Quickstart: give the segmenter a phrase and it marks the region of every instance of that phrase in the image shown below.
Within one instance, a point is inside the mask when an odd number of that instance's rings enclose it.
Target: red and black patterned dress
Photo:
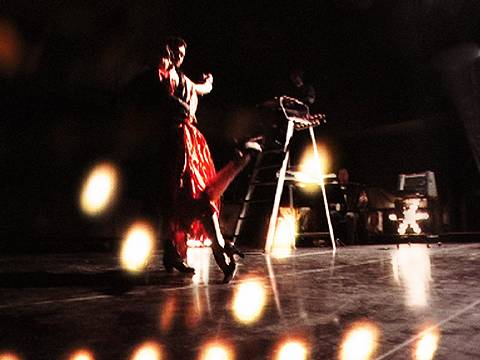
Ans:
[[[170,238],[181,257],[186,259],[187,243],[188,238],[203,241],[209,237],[200,220],[204,216],[211,216],[219,213],[220,202],[206,196],[205,191],[208,185],[215,179],[216,171],[207,142],[196,126],[197,121],[195,115],[198,99],[198,95],[195,89],[195,84],[183,74],[179,74],[174,69],[166,73],[159,72],[159,79],[166,87],[172,102],[177,103],[179,111],[172,115],[173,136],[172,153],[165,156],[171,156],[171,181],[169,189],[172,199],[169,226]]]

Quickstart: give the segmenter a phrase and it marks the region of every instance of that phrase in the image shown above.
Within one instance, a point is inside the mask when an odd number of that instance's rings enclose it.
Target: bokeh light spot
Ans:
[[[0,72],[9,75],[13,75],[17,69],[20,63],[21,53],[21,47],[22,49],[20,38],[18,32],[14,26],[9,22],[3,19],[0,19]]]
[[[134,352],[131,358],[131,360],[161,360],[162,358],[162,349],[160,345],[154,342],[146,342],[138,347]]]
[[[21,358],[15,354],[10,352],[2,352],[4,353],[0,353],[0,360],[21,360]]]
[[[118,171],[114,165],[110,163],[100,163],[93,167],[83,184],[80,197],[80,205],[83,212],[90,216],[94,216],[99,215],[106,210],[109,205],[111,205],[117,192],[119,176]]]
[[[414,360],[432,360],[438,347],[439,338],[440,338],[439,332],[437,328],[434,328],[424,332],[416,343]]]
[[[201,360],[233,360],[234,358],[232,347],[225,343],[218,341],[214,341],[206,344],[202,347],[202,351],[199,358]]]
[[[278,360],[302,360],[307,359],[308,352],[307,347],[303,341],[290,339],[283,342],[280,346],[277,355],[275,359]]]
[[[263,312],[266,302],[266,291],[261,282],[254,280],[250,280],[242,283],[236,288],[232,307],[234,315],[237,321],[245,324],[249,324],[258,321]]]
[[[135,272],[142,271],[149,261],[152,255],[154,244],[155,235],[152,226],[145,222],[138,221],[131,225],[126,234],[122,243],[120,257],[123,268],[128,271]]]
[[[352,327],[348,329],[342,341],[340,351],[340,360],[366,360],[371,359],[376,350],[379,336],[379,331],[376,325],[370,322],[362,321],[354,324]]]
[[[92,352],[89,351],[84,349],[82,349],[74,352],[69,358],[69,360],[95,360],[94,356],[93,356]]]

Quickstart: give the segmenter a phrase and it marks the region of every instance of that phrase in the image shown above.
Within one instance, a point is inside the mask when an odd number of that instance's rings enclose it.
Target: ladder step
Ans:
[[[283,149],[279,148],[281,149],[270,149],[262,151],[262,153],[263,155],[268,154],[273,154],[284,153]]]
[[[251,186],[270,186],[277,185],[277,182],[254,182],[249,185]]]
[[[258,216],[253,216],[249,215],[251,216],[242,216],[238,217],[238,219],[243,221],[248,220],[258,220]]]
[[[264,170],[275,169],[279,169],[281,166],[281,164],[277,165],[275,165],[261,166],[257,167],[258,172],[259,171]]]
[[[255,203],[261,203],[272,202],[272,200],[270,199],[253,200],[247,200],[247,199],[243,201],[246,203],[252,204]]]

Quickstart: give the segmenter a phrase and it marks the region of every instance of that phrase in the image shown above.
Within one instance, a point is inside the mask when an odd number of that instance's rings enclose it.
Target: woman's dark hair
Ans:
[[[175,52],[177,50],[182,46],[186,48],[187,46],[187,44],[185,40],[179,37],[167,37],[165,41],[165,46],[171,50],[173,52]]]
[[[175,58],[175,54],[181,46],[187,47],[186,41],[179,37],[168,37],[163,40],[158,49],[151,54],[153,58],[149,58],[148,63],[149,65],[156,66],[160,60],[160,59],[165,58],[170,58],[173,62]]]
[[[172,56],[170,49],[165,45],[159,49],[159,50],[157,55],[158,59],[165,58],[171,58]]]

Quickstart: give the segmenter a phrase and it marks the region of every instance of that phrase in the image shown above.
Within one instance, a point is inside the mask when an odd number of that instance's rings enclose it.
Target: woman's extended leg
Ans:
[[[224,276],[223,283],[228,283],[233,277],[235,273],[236,269],[236,263],[234,258],[233,253],[228,251],[229,245],[226,245],[225,241],[221,232],[219,224],[218,217],[216,213],[215,213],[210,216],[208,216],[202,219],[202,223],[205,229],[211,237],[212,243],[212,251],[216,262],[223,272]]]

